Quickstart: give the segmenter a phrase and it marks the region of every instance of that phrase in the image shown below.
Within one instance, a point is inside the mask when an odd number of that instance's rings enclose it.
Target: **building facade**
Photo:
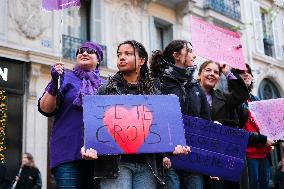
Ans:
[[[20,156],[22,152],[28,151],[34,155],[36,163],[41,171],[43,180],[44,188],[53,188],[48,169],[48,139],[52,120],[40,115],[37,110],[37,103],[43,92],[46,85],[50,79],[50,66],[61,59],[65,62],[65,66],[71,69],[74,65],[75,52],[79,44],[87,40],[95,41],[103,46],[105,59],[101,68],[101,74],[105,77],[116,72],[116,48],[119,43],[128,39],[134,39],[143,43],[150,54],[151,50],[162,49],[173,39],[182,39],[191,40],[189,15],[195,15],[213,24],[229,29],[236,29],[241,35],[245,60],[252,66],[255,77],[254,93],[264,99],[283,97],[284,92],[284,69],[284,8],[278,7],[273,0],[81,0],[81,8],[71,8],[59,11],[47,12],[41,9],[41,1],[35,0],[0,0],[0,87],[6,90],[10,101],[8,105],[8,116],[6,144],[7,144],[6,157],[7,165],[11,167],[9,174],[12,179],[17,172],[20,164]],[[275,159],[278,153],[283,153],[282,145],[276,152]]]

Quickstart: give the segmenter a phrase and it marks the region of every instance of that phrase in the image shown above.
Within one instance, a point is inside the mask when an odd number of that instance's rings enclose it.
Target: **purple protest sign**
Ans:
[[[260,129],[260,133],[265,135],[269,138],[275,140],[284,140],[284,98],[277,98],[279,99],[275,99],[265,100],[259,101],[249,102],[249,108],[251,112],[253,117],[257,123],[257,124]]]
[[[97,150],[98,154],[104,155],[109,154],[125,154],[148,153],[152,153],[173,152],[176,145],[185,145],[186,143],[184,135],[184,131],[178,98],[173,95],[155,95],[151,96],[133,95],[96,95],[94,96],[88,96],[84,97],[83,102],[84,137],[85,141],[85,145],[87,149],[92,148]]]
[[[219,177],[226,180],[239,181],[242,171],[244,163],[245,152],[247,145],[249,134],[243,130],[232,128],[211,122],[200,118],[196,118],[188,116],[183,116],[183,119],[185,131],[186,142],[191,147],[191,151],[189,155],[177,156],[171,156],[172,167],[176,169],[181,169],[187,171],[196,172],[207,175]]]
[[[80,0],[43,0],[42,3],[43,10],[44,9],[48,11],[59,10],[74,6],[80,6]]]

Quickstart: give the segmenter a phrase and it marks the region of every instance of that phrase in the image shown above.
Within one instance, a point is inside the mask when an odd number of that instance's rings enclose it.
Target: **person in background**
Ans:
[[[29,153],[24,153],[22,157],[22,161],[20,170],[18,175],[16,176],[14,185],[13,185],[15,189],[41,189],[42,185],[41,175],[40,172],[36,166],[34,162],[33,156]]]
[[[158,50],[153,52],[150,65],[152,74],[155,79],[156,86],[158,86],[163,94],[176,94],[179,98],[182,114],[198,117],[210,120],[210,112],[206,97],[199,84],[193,77],[196,67],[194,63],[196,56],[194,52],[191,43],[185,40],[173,40],[162,52]],[[196,173],[188,172],[174,169],[169,166],[170,162],[169,158],[165,157],[164,160],[164,166],[166,170],[166,176],[165,178],[167,189],[203,189],[204,184],[203,175]]]
[[[253,75],[250,66],[246,63],[246,70],[232,69],[232,73],[236,75],[240,75],[246,85],[247,88],[250,93],[249,95],[249,99],[241,105],[238,109],[238,114],[240,122],[240,126],[247,131],[250,132],[256,133],[263,137],[261,141],[252,146],[249,146],[246,150],[246,157],[247,163],[249,184],[250,188],[257,189],[269,189],[270,166],[268,156],[271,150],[272,149],[270,145],[274,143],[273,141],[269,140],[266,136],[260,135],[261,132],[258,126],[249,109],[248,102],[260,100],[251,93],[253,86]]]
[[[54,123],[52,129],[50,143],[50,167],[55,179],[58,188],[79,188],[77,189],[99,188],[99,183],[94,178],[94,172],[93,168],[94,161],[87,161],[81,158],[80,150],[83,145],[83,117],[82,98],[86,95],[95,95],[99,87],[103,85],[104,81],[100,76],[98,68],[103,59],[103,53],[101,48],[98,44],[91,42],[86,42],[78,48],[76,55],[76,64],[72,71],[65,70],[62,61],[52,66],[51,71],[51,80],[47,86],[43,95],[39,100],[38,107],[39,112],[48,117],[55,116]],[[58,90],[58,80],[60,80],[60,87]],[[89,151],[93,149],[88,149]]]
[[[89,159],[97,159],[95,168],[97,174],[96,176],[101,178],[101,189],[115,189],[119,188],[124,189],[156,189],[156,187],[164,185],[163,176],[163,160],[164,154],[160,153],[156,154],[124,154],[116,156],[111,155],[109,156],[100,156],[97,158],[97,154],[90,151],[86,153],[83,146],[82,156]],[[160,94],[160,90],[157,90],[152,79],[147,65],[148,59],[148,54],[144,46],[140,43],[134,40],[127,40],[118,45],[117,52],[117,66],[119,71],[112,77],[111,76],[106,85],[100,88],[97,94],[102,95],[153,95]],[[187,154],[189,151],[189,147],[177,146],[175,149],[174,154]]]
[[[282,159],[279,163],[276,173],[275,181],[276,187],[275,189],[284,189],[284,158],[282,158]]]

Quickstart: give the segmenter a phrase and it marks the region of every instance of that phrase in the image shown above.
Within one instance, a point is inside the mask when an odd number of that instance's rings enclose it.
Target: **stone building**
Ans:
[[[101,74],[105,77],[116,72],[116,48],[119,43],[127,39],[135,39],[143,43],[149,52],[156,49],[162,49],[173,39],[191,39],[189,18],[191,14],[199,17],[210,23],[229,29],[236,28],[242,37],[243,50],[246,62],[252,65],[255,77],[255,87],[253,92],[263,99],[284,97],[284,13],[283,8],[278,8],[272,0],[81,0],[81,8],[71,8],[59,11],[47,12],[41,9],[41,0],[0,0],[0,87],[6,89],[8,96],[8,110],[6,162],[9,167],[9,175],[12,179],[19,168],[21,152],[29,151],[35,156],[35,160],[42,173],[44,188],[53,188],[48,169],[48,141],[52,120],[40,115],[37,110],[37,104],[50,78],[49,71],[52,64],[62,59],[67,68],[72,68],[74,64],[75,50],[83,41],[90,40],[100,43],[104,50],[105,59],[101,68]],[[275,163],[279,157],[278,153],[283,153],[283,146],[274,152]]]

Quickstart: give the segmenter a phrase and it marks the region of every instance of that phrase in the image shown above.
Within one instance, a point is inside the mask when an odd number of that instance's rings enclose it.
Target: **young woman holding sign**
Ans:
[[[174,40],[162,52],[158,50],[154,52],[151,61],[151,70],[153,75],[156,79],[156,84],[160,87],[162,94],[176,94],[179,98],[182,114],[200,117],[206,119],[210,119],[210,110],[204,93],[200,87],[197,81],[192,78],[196,68],[194,64],[196,56],[194,52],[191,43],[185,40]],[[195,173],[191,173],[174,169],[169,167],[170,162],[168,158],[164,158],[164,167],[167,168],[165,181],[168,189],[203,189],[204,184],[202,175]]]
[[[239,119],[237,112],[238,106],[247,101],[249,97],[249,92],[246,85],[243,80],[239,75],[234,75],[230,70],[229,66],[224,62],[218,63],[211,61],[206,61],[200,66],[198,74],[198,79],[206,95],[208,103],[210,104],[211,110],[211,119],[227,126],[238,128],[240,128],[240,124]],[[222,181],[210,180],[210,188],[223,189],[221,188],[228,189],[226,188],[235,189],[240,189],[239,183],[228,181],[220,180]],[[266,139],[263,135],[257,135],[251,132],[249,139],[248,145],[255,145],[260,142],[269,145],[271,145],[270,141]],[[222,72],[225,75],[228,81],[228,87],[230,92],[225,92],[218,90],[214,89],[220,78]]]
[[[101,189],[114,189],[118,188],[129,189],[155,189],[159,183],[160,184],[164,185],[163,176],[163,154],[139,154],[129,155],[123,154],[125,155],[113,156],[100,156],[96,161],[95,171],[97,177],[101,177]],[[117,66],[119,70],[113,77],[111,77],[106,85],[99,89],[97,95],[124,95],[128,94],[137,95],[151,95],[160,94],[160,91],[156,89],[153,81],[150,76],[149,70],[147,66],[148,56],[147,52],[142,44],[134,40],[126,41],[118,45],[117,52]],[[189,152],[189,148],[178,146],[173,154],[185,153],[185,154]],[[86,158],[91,158],[97,154],[84,152],[81,154]]]
[[[246,151],[247,163],[248,172],[249,180],[249,184],[250,188],[257,189],[268,189],[269,187],[270,165],[269,161],[267,157],[272,149],[270,145],[274,142],[266,139],[268,138],[262,135],[263,137],[262,141],[258,142],[253,146],[249,146]],[[253,77],[252,72],[250,66],[246,63],[246,69],[244,70],[232,69],[232,72],[237,75],[238,74],[244,81],[250,93],[249,99],[238,108],[238,113],[241,127],[247,131],[256,133],[260,134],[260,130],[250,111],[248,106],[248,102],[260,100],[255,96],[251,94],[253,86]]]

